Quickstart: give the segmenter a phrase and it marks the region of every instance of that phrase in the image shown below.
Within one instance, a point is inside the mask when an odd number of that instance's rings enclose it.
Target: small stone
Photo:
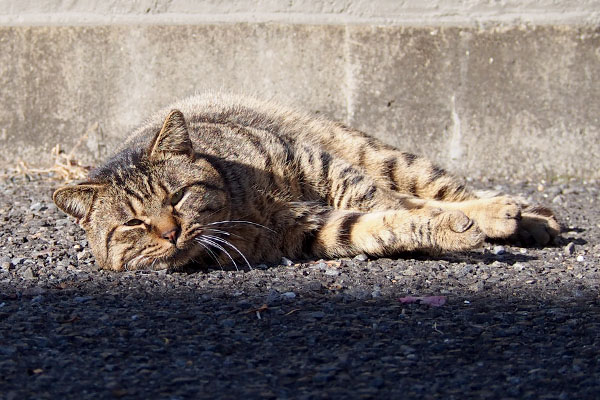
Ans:
[[[8,346],[0,345],[0,355],[9,356],[11,356],[17,352],[17,348],[13,346]]]
[[[512,267],[514,269],[517,271],[522,271],[526,268],[525,264],[516,262],[518,263],[513,264]]]
[[[564,254],[568,256],[574,254],[575,250],[575,244],[572,242],[571,242],[567,244],[564,249]]]
[[[230,328],[234,326],[235,324],[235,320],[233,319],[224,319],[218,322],[222,326]]]
[[[334,268],[329,268],[324,271],[325,275],[332,276],[336,276],[340,275],[340,271]]]
[[[21,276],[25,279],[34,279],[36,276],[33,271],[31,267],[27,267],[21,272]]]
[[[91,296],[75,296],[73,300],[77,303],[84,303],[89,301],[93,299],[93,297]]]
[[[40,295],[36,295],[38,296],[33,297],[30,302],[33,303],[39,303],[43,301],[44,297],[45,296]]]
[[[316,311],[308,314],[311,317],[317,319],[321,319],[325,317],[325,313],[322,311]]]
[[[505,248],[503,246],[497,245],[499,246],[494,246],[492,252],[496,255],[501,255],[506,253]]]
[[[268,266],[265,264],[259,264],[255,266],[255,268],[260,270],[264,270],[268,269]]]
[[[11,259],[7,257],[4,257],[0,259],[0,269],[7,272],[10,270],[13,265]]]
[[[288,266],[290,266],[294,264],[293,261],[285,257],[282,257],[281,261],[281,265]]]
[[[374,285],[373,287],[373,291],[371,292],[371,296],[372,298],[376,298],[381,296],[381,287],[377,285]]]
[[[576,260],[579,262],[583,262],[584,261],[584,257],[582,255],[578,255],[580,256],[577,256]]]
[[[555,196],[552,200],[552,203],[555,204],[561,204],[563,203],[563,199],[561,195],[559,195]]]
[[[363,262],[368,260],[368,259],[367,255],[363,254],[360,254],[354,257],[355,262],[356,261],[358,261]]]
[[[281,297],[285,299],[293,299],[297,296],[296,295],[294,292],[286,292],[281,294]]]
[[[37,203],[33,203],[30,207],[30,210],[35,212],[45,210],[46,208],[42,203],[36,202]]]
[[[469,286],[469,290],[470,290],[474,292],[481,292],[484,288],[484,283],[480,281],[474,283]]]
[[[17,266],[21,264],[23,264],[25,259],[20,257],[17,257],[12,259],[12,264],[13,266]]]

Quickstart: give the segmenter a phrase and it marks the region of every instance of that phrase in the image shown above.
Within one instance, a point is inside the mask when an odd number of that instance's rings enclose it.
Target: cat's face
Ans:
[[[204,246],[198,242],[200,235],[206,235],[219,228],[209,224],[229,219],[229,199],[221,176],[209,163],[201,159],[195,160],[183,118],[180,112],[171,113],[149,149],[144,149],[139,157],[135,157],[135,161],[117,162],[98,179],[77,185],[62,187],[55,192],[54,199],[59,208],[78,219],[81,226],[85,229],[90,247],[97,261],[103,268],[115,270],[176,268],[193,261],[203,253]]]

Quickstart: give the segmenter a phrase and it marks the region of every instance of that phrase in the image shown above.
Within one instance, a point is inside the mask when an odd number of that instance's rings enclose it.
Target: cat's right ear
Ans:
[[[190,139],[186,121],[181,111],[177,110],[172,110],[166,118],[160,131],[155,137],[149,149],[149,155],[151,159],[156,159],[167,158],[173,154],[186,155],[193,159],[194,153],[192,143]]]
[[[104,186],[99,184],[83,183],[82,184],[65,186],[56,190],[53,195],[53,200],[59,209],[79,220],[87,214],[92,205],[94,199],[99,192]]]

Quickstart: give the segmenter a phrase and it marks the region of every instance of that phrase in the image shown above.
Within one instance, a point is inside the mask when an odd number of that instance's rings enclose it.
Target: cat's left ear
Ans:
[[[58,207],[63,211],[79,220],[85,216],[89,212],[98,193],[105,188],[103,184],[83,183],[82,184],[72,185],[62,187],[56,190],[53,195],[53,200]]]
[[[149,155],[150,159],[159,159],[168,157],[171,155],[186,155],[192,159],[194,156],[194,150],[190,139],[186,122],[182,113],[178,110],[172,110],[166,118],[161,130],[155,137],[149,149]]]

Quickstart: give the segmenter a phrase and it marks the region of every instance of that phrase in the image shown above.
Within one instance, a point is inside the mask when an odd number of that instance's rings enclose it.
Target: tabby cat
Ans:
[[[177,269],[189,264],[247,266],[261,262],[276,262],[282,259],[348,257],[363,253],[373,256],[391,256],[401,252],[420,251],[431,253],[472,249],[480,245],[485,238],[514,238],[529,239],[541,245],[549,243],[560,231],[553,213],[546,208],[530,206],[514,198],[503,196],[480,198],[443,170],[425,159],[396,149],[348,127],[250,98],[211,94],[187,98],[158,113],[134,131],[124,149],[89,174],[89,181],[56,189],[53,198],[59,208],[77,219],[86,232],[93,253],[102,268],[114,270],[153,269]]]

